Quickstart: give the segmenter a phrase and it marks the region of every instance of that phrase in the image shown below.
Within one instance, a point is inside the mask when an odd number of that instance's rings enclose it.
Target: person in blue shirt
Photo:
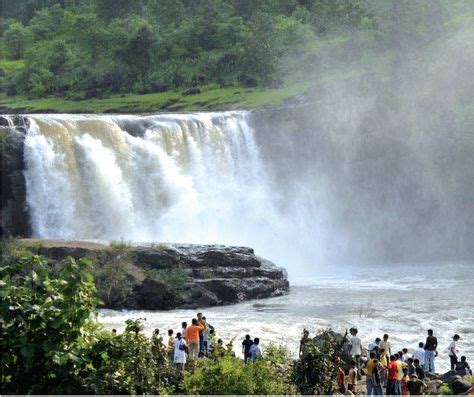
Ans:
[[[244,361],[246,365],[248,363],[248,359],[252,357],[251,353],[250,352],[251,346],[255,343],[251,340],[250,335],[247,334],[245,337],[244,341],[242,343],[242,351],[244,355]]]

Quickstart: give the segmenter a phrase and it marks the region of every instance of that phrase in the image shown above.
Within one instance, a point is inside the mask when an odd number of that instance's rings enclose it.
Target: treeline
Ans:
[[[3,88],[8,95],[27,94],[31,97],[54,95],[75,99],[89,98],[116,93],[146,93],[189,88],[205,84],[275,87],[281,85],[288,74],[294,72],[295,58],[303,63],[310,59],[313,67],[317,67],[318,44],[329,35],[342,34],[349,35],[357,42],[368,42],[379,50],[399,48],[416,38],[429,40],[443,29],[443,24],[453,11],[461,12],[471,6],[467,0],[433,0],[427,1],[388,0],[106,0],[4,0],[2,14],[2,55],[14,66],[2,68]]]

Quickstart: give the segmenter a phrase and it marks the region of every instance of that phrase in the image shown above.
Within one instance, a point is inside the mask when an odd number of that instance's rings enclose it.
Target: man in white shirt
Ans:
[[[413,357],[414,359],[418,359],[420,363],[420,366],[423,367],[424,365],[425,352],[424,347],[424,343],[422,342],[420,342],[418,348],[414,350]]]
[[[381,341],[379,347],[381,354],[385,355],[387,358],[387,362],[388,364],[389,360],[391,353],[391,345],[389,341],[388,342],[389,336],[388,334],[384,334],[383,339],[383,341]]]
[[[359,380],[361,377],[361,369],[360,360],[362,352],[361,341],[361,340],[357,335],[358,331],[355,327],[351,331],[352,336],[349,341],[349,354],[354,357],[355,362],[356,360]]]
[[[454,370],[458,361],[458,355],[459,351],[457,348],[457,343],[461,337],[457,334],[455,334],[453,338],[453,340],[450,344],[448,348],[448,353],[450,358],[451,370]]]
[[[379,357],[379,345],[381,341],[381,340],[378,336],[373,343],[372,341],[368,346],[368,354],[372,353],[371,352],[375,353],[377,358]]]

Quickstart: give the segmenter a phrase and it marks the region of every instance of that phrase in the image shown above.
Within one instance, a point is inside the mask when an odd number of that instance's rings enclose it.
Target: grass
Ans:
[[[307,88],[308,84],[300,82],[274,89],[234,87],[219,88],[214,85],[200,87],[201,93],[196,95],[184,96],[179,92],[173,91],[162,93],[138,95],[139,94],[112,95],[108,98],[73,101],[55,97],[49,97],[38,99],[29,99],[24,96],[2,97],[0,101],[0,107],[9,112],[33,113],[38,112],[81,113],[120,113],[124,112],[139,113],[166,111],[186,111],[247,109],[267,105],[278,105],[288,98],[302,92]]]

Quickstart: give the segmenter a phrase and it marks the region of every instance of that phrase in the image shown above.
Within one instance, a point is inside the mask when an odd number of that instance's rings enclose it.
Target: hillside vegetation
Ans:
[[[454,20],[460,20],[472,14],[474,4],[467,0],[443,0],[421,1],[395,0],[280,0],[247,1],[223,0],[41,0],[5,0],[3,4],[1,61],[2,109],[8,111],[117,112],[144,112],[162,110],[217,110],[277,104],[304,91],[314,84],[386,67],[387,62],[395,64],[407,47],[428,45],[442,35]]]

